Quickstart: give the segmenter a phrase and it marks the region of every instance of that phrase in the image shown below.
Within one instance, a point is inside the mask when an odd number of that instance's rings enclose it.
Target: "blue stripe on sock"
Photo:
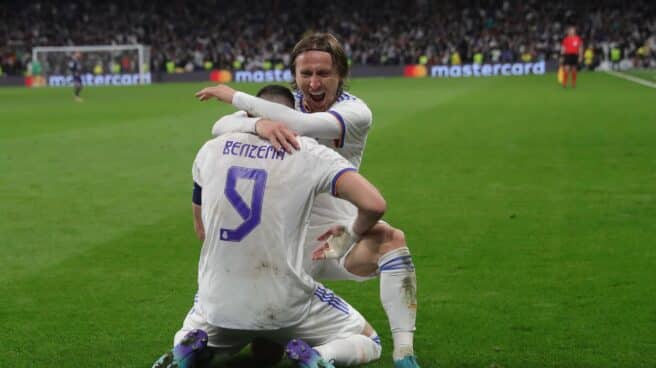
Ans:
[[[403,264],[403,265],[394,266],[390,266],[383,268],[379,269],[380,272],[385,272],[390,271],[401,270],[414,271],[415,269],[414,265],[407,265]]]
[[[390,262],[389,262],[379,268],[384,268],[400,266],[405,265],[411,265],[412,263],[411,261],[401,260],[400,261]]]
[[[411,262],[411,256],[409,255],[405,255],[403,256],[397,257],[390,260],[379,266],[382,268],[392,263],[400,262],[404,262],[408,261]]]
[[[413,271],[415,268],[410,255],[401,256],[388,261],[383,264],[379,267],[379,271],[390,271],[395,270],[406,269],[409,271]]]

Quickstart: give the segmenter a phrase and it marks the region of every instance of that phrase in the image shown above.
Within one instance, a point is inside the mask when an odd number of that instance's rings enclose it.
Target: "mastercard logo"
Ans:
[[[427,76],[427,69],[425,65],[407,65],[404,69],[404,76],[410,78],[422,78]]]
[[[232,81],[232,74],[230,71],[226,70],[212,70],[210,74],[210,80],[214,82],[221,83],[227,83]]]

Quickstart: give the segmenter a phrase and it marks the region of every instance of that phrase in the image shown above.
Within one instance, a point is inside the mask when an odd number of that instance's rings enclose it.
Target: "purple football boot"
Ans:
[[[306,368],[335,368],[334,365],[322,358],[319,353],[304,341],[297,339],[292,339],[287,345],[285,351],[288,358],[295,363],[297,367]]]
[[[191,368],[195,367],[198,354],[206,348],[208,340],[208,336],[207,333],[199,329],[195,329],[186,334],[179,344],[175,345],[173,349],[162,356],[153,364],[152,368]]]

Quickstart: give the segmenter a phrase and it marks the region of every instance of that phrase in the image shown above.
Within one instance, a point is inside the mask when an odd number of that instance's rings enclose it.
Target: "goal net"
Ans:
[[[149,68],[150,62],[150,47],[138,44],[130,45],[65,46],[34,47],[32,51],[32,60],[31,71],[32,77],[42,81],[41,85],[54,86],[67,86],[73,84],[73,76],[69,68],[69,64],[75,53],[80,53],[79,61],[81,65],[81,80],[84,85],[126,85],[151,84],[151,77]]]

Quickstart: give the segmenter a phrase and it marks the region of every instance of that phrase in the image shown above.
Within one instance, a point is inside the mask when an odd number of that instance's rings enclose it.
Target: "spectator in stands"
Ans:
[[[623,3],[613,0],[584,0],[573,3],[563,0],[548,1],[492,0],[439,1],[433,0],[399,2],[388,0],[363,0],[356,2],[337,2],[324,0],[304,0],[265,2],[250,0],[231,2],[219,0],[176,1],[165,6],[143,0],[128,2],[121,0],[93,3],[77,0],[60,1],[42,0],[38,2],[9,0],[0,2],[0,65],[9,75],[21,75],[25,70],[33,46],[142,43],[151,46],[151,71],[165,71],[165,60],[172,60],[176,67],[201,70],[205,61],[210,61],[215,68],[257,68],[267,62],[289,64],[288,56],[283,53],[292,48],[295,39],[308,30],[326,30],[342,36],[347,53],[354,64],[394,65],[418,63],[420,56],[427,56],[427,63],[449,64],[450,49],[457,49],[463,64],[472,63],[477,49],[483,53],[485,62],[516,62],[528,57],[522,45],[529,50],[532,60],[559,60],[562,20],[580,25],[579,33],[582,38],[600,45],[618,40],[626,44],[626,50],[621,50],[623,57],[632,57],[647,42],[649,46],[641,52],[640,60],[652,63],[656,41],[648,41],[656,32],[656,2],[643,0]],[[221,13],[221,17],[208,18],[207,14]]]

